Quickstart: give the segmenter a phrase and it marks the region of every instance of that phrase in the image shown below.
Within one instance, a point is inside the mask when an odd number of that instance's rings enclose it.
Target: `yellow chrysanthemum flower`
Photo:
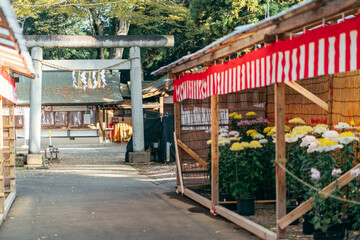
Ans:
[[[242,115],[240,114],[236,114],[234,117],[234,119],[242,119]]]
[[[306,124],[304,120],[298,117],[294,118],[293,118],[288,121],[289,123],[298,124]]]
[[[212,141],[211,139],[207,141],[207,145],[209,145],[213,142]]]
[[[247,148],[251,145],[247,142],[242,142],[240,143],[243,148]]]
[[[230,149],[232,151],[239,151],[244,150],[244,149],[243,145],[242,147],[240,143],[236,142],[234,143],[233,143]]]
[[[238,141],[240,139],[237,137],[229,137],[228,140],[233,141]]]
[[[285,136],[286,137],[291,138],[289,137],[293,137],[295,136],[290,133],[286,133]]]
[[[326,124],[318,124],[313,128],[328,128],[328,125]]]
[[[250,148],[262,148],[262,146],[258,141],[254,140],[250,142],[249,147]]]
[[[272,130],[274,127],[266,127],[263,132],[265,134]]]
[[[307,135],[307,134],[312,132],[315,130],[312,127],[308,126],[296,126],[298,127],[294,127],[292,130],[292,134],[294,135],[299,134]]]
[[[234,113],[229,114],[229,117],[234,117],[238,114],[236,112],[232,112]]]
[[[316,139],[321,143],[318,145],[322,146],[326,146],[337,145],[338,143],[332,140],[321,138],[320,139]]]
[[[259,135],[259,133],[258,132],[254,132],[249,135],[253,138],[255,135]]]
[[[257,133],[257,131],[253,129],[251,129],[246,132],[247,136],[249,136],[253,133]]]
[[[360,125],[357,129],[357,131],[360,131]]]
[[[355,135],[351,132],[342,132],[344,133],[340,133],[338,137],[340,138],[343,137],[355,137]]]
[[[250,112],[246,113],[246,116],[254,116],[258,115],[254,112]]]

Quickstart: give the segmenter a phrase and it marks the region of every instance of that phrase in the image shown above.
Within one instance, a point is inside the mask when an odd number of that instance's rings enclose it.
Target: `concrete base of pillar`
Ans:
[[[43,161],[42,156],[41,154],[28,154],[27,157],[27,165],[43,165]]]
[[[149,164],[150,162],[150,152],[130,152],[129,155],[129,163],[132,164]]]

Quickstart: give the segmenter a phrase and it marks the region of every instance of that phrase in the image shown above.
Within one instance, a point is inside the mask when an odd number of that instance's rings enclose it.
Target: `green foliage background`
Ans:
[[[257,22],[265,18],[267,0],[128,0],[124,1],[112,0],[11,0],[25,35],[96,35],[95,22],[101,27],[103,35],[114,35],[116,19],[121,19],[130,23],[129,35],[144,35],[171,34],[175,36],[175,48],[142,49],[142,62],[144,69],[144,80],[154,80],[160,77],[150,75],[151,72],[183,56],[196,51],[227,34],[233,31],[236,26]],[[44,59],[94,59],[98,57],[96,49],[45,49],[44,54]],[[270,15],[274,15],[293,5],[297,4],[303,0],[270,0]],[[109,58],[110,49],[104,49],[104,58]],[[95,3],[105,3],[101,5],[70,5],[73,4],[93,4]],[[123,58],[128,58],[128,49],[124,50]]]

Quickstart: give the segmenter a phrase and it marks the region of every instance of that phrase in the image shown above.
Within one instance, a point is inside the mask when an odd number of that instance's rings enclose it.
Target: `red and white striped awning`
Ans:
[[[297,37],[283,41],[279,41],[275,43],[250,52],[242,56],[222,64],[216,64],[210,67],[204,72],[184,75],[180,78],[174,80],[174,101],[178,102],[187,99],[202,99],[219,94],[226,94],[243,90],[271,85],[271,84],[291,81],[295,81],[325,75],[356,70],[360,69],[360,38],[359,34],[360,28],[360,15],[351,19],[347,19],[336,25],[324,26],[309,31]]]
[[[0,95],[12,102],[15,103],[17,102],[17,98],[15,88],[15,83],[12,79],[10,75],[5,71],[0,71]]]

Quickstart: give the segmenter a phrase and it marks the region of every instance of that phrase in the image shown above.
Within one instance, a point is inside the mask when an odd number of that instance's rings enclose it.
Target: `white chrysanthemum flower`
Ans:
[[[268,140],[264,138],[264,139],[259,140],[260,145],[261,144],[265,144],[268,143]]]
[[[334,139],[334,140],[342,144],[346,144],[345,145],[350,143],[354,141],[359,141],[359,138],[357,137],[341,137]]]
[[[338,138],[339,134],[338,132],[333,130],[331,130],[324,132],[322,135],[322,137],[330,140],[334,140],[334,139]]]
[[[310,153],[315,152],[318,146],[318,142],[316,140],[315,142],[311,142],[308,146],[307,153]]]
[[[350,128],[350,125],[347,123],[343,122],[339,122],[338,124],[333,127],[336,129],[341,130],[345,129]]]
[[[314,136],[309,135],[305,136],[303,139],[302,137],[302,141],[300,145],[302,147],[304,147],[309,145],[313,142],[316,142],[316,138]]]
[[[333,176],[337,176],[341,175],[342,171],[340,168],[336,169],[335,167],[332,171],[331,175]]]
[[[219,133],[228,133],[228,130],[224,128],[221,128],[219,131]]]
[[[333,151],[338,148],[341,148],[339,149],[343,148],[343,145],[341,144],[338,144],[334,145],[330,145],[324,146],[320,146],[315,149],[316,152],[326,152]]]
[[[253,139],[261,139],[265,138],[265,136],[261,134],[257,134],[253,136]]]
[[[285,138],[285,142],[289,143],[293,143],[297,141],[299,138],[295,136],[291,137],[287,137]]]
[[[317,169],[313,168],[311,168],[311,178],[315,180],[316,180],[320,179],[321,175],[319,171]]]
[[[315,128],[314,132],[320,134],[321,134],[329,130],[327,127],[317,127],[319,128]]]
[[[229,136],[229,134],[227,133],[221,133],[219,136],[219,138],[228,138]]]
[[[239,132],[237,131],[231,131],[227,134],[229,134],[229,136],[234,136],[235,137],[239,136]]]
[[[350,175],[352,176],[359,177],[360,175],[360,168],[356,168],[358,169],[353,169],[350,171]]]

